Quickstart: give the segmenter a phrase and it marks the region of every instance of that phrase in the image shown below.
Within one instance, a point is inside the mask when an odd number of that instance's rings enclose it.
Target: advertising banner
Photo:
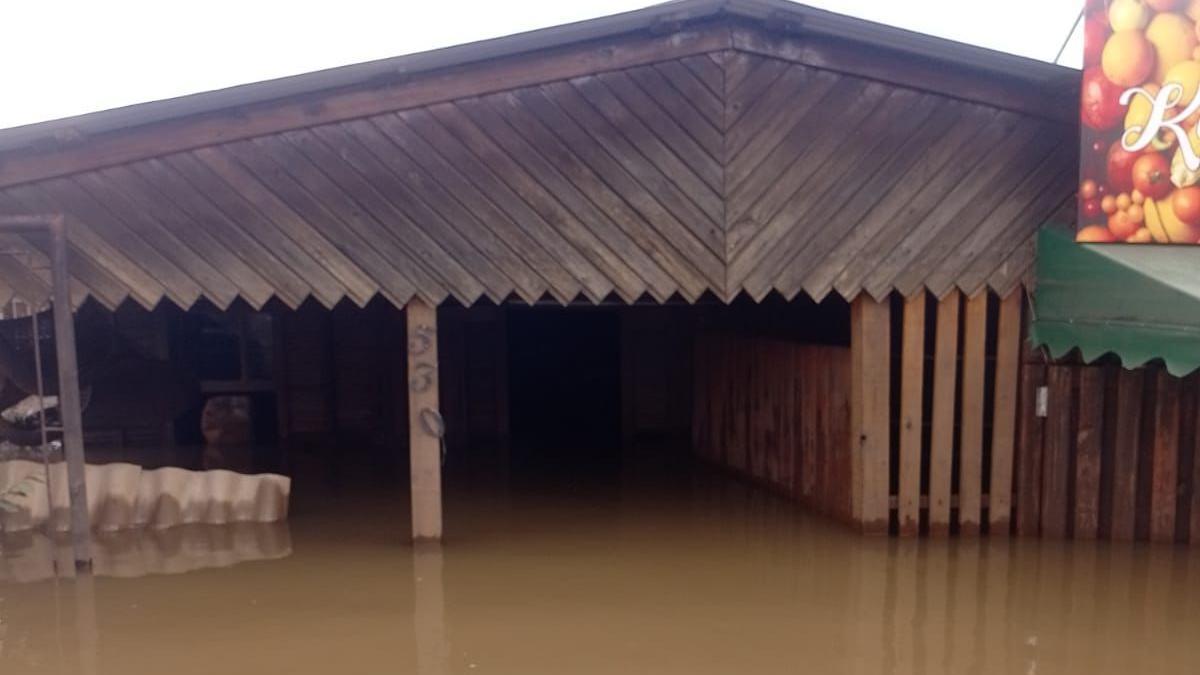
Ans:
[[[1084,60],[1080,114],[1082,139],[1077,242],[1200,244],[1200,109],[1200,0],[1087,0],[1084,17]]]

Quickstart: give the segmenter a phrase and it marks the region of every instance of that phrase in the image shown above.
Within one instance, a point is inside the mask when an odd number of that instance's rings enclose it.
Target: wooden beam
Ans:
[[[989,293],[985,290],[967,299],[964,324],[963,346],[960,455],[959,470],[959,533],[963,536],[975,536],[979,534],[982,515],[981,508],[985,389],[986,346]]]
[[[874,48],[828,37],[811,35],[793,36],[741,27],[732,29],[733,49],[773,58],[930,92],[1038,117],[1059,123],[1075,124],[1071,103],[1078,96],[1077,83],[1064,71],[1064,80],[1056,85],[1033,86],[999,74],[982,78],[976,70],[914,58],[897,58],[895,54],[885,51],[886,47]],[[1051,86],[1057,86],[1054,95],[1047,95]]]
[[[1174,541],[1177,494],[1180,412],[1180,380],[1171,376],[1165,369],[1160,369],[1157,378],[1156,414],[1151,472],[1150,541],[1168,543]]]
[[[1011,524],[1013,460],[1016,434],[1016,415],[1020,369],[1020,354],[1022,335],[1022,308],[1025,298],[1024,288],[1018,288],[1000,301],[997,330],[996,360],[989,499],[989,536],[1008,536]]]
[[[851,462],[853,519],[865,533],[887,533],[889,521],[890,389],[890,302],[886,299],[880,302],[863,293],[853,301],[851,316],[852,381],[851,404],[852,430],[852,453]]]
[[[438,330],[436,308],[415,297],[406,306],[407,340],[407,357],[409,392],[410,475],[412,502],[412,535],[414,540],[440,540],[442,535],[441,458],[442,421],[439,411],[438,356]]]
[[[905,301],[903,321],[900,418],[899,491],[899,532],[901,536],[915,536],[919,535],[923,409],[924,390],[926,294],[923,290]]]
[[[358,86],[318,92],[249,106],[241,106],[144,125],[136,125],[92,138],[83,138],[48,151],[12,153],[0,164],[0,188],[14,185],[267,134],[310,127],[520,87],[529,86],[724,49],[730,45],[729,29],[717,26],[648,37],[644,33],[603,42],[578,44],[434,71],[413,77],[397,72],[395,82],[366,82]]]

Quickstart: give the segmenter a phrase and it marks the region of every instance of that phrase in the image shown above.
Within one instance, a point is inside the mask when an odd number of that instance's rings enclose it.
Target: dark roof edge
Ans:
[[[766,26],[803,34],[814,34],[863,43],[1035,83],[1047,83],[1074,71],[1065,67],[829,12],[784,0],[674,0],[638,10],[449,47],[133,105],[0,130],[0,153],[81,136],[87,136],[325,91],[349,88],[376,81],[427,72],[647,30],[671,31],[683,25],[723,15],[766,22]]]

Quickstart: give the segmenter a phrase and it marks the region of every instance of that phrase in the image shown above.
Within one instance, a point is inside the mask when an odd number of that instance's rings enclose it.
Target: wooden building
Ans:
[[[1066,491],[1055,489],[1069,467],[1092,472],[1082,460],[1061,463],[1053,433],[1017,421],[1044,369],[1022,342],[1026,290],[1032,285],[1035,236],[1048,222],[1068,222],[1075,209],[1077,72],[773,0],[682,0],[630,13],[505,38],[0,132],[0,213],[64,213],[69,217],[73,300],[120,323],[162,314],[165,327],[197,313],[220,317],[243,337],[249,317],[271,317],[273,366],[268,376],[242,369],[207,383],[211,391],[274,391],[281,437],[409,437],[416,536],[440,535],[439,426],[451,448],[503,443],[522,419],[508,393],[567,328],[592,337],[609,329],[580,317],[611,315],[615,350],[595,361],[612,365],[616,418],[624,434],[684,434],[699,457],[761,481],[869,532],[1004,534],[1032,518],[1046,535],[1064,533]],[[34,238],[4,234],[0,298],[40,303],[48,293],[44,250]],[[1031,460],[1034,433],[1048,439]],[[539,344],[537,358],[514,355]]]

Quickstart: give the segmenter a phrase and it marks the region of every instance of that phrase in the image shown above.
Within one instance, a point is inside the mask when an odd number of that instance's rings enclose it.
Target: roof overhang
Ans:
[[[1076,244],[1065,231],[1045,229],[1039,237],[1037,257],[1037,280],[1031,336],[1036,345],[1045,345],[1056,359],[1076,348],[1087,363],[1109,353],[1118,356],[1126,367],[1134,368],[1160,358],[1172,374],[1180,377],[1200,367],[1200,247],[1144,244]]]

